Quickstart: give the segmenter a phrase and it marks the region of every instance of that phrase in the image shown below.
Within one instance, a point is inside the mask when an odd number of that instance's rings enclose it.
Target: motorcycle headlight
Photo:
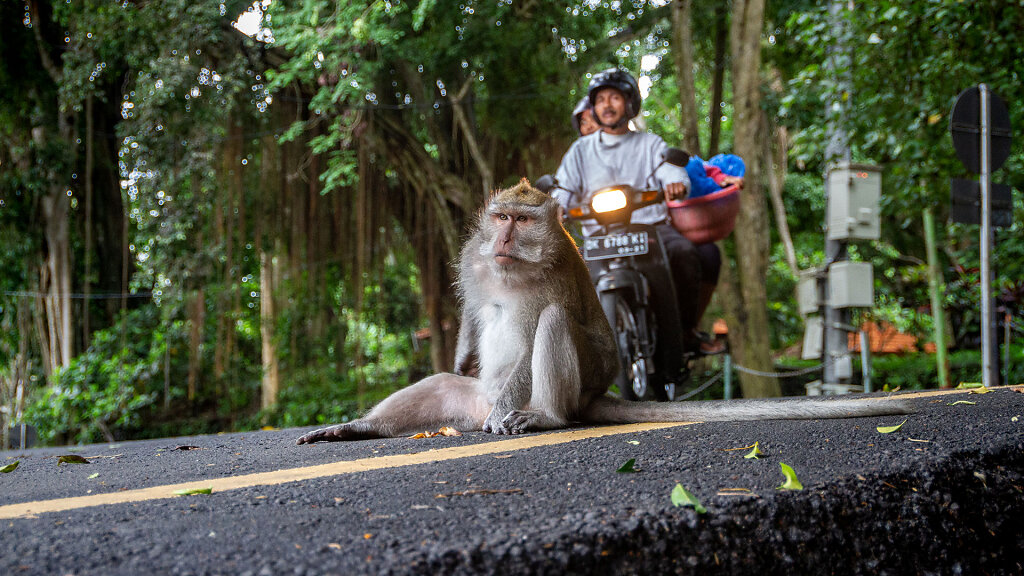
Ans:
[[[612,189],[595,194],[591,201],[591,205],[594,212],[599,213],[611,212],[625,207],[627,203],[627,199],[624,191],[616,189]]]

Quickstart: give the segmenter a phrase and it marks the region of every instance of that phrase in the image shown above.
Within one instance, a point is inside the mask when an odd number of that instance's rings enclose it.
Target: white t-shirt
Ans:
[[[630,132],[620,135],[614,135],[599,131],[575,141],[565,154],[556,174],[559,186],[574,193],[556,188],[551,195],[565,208],[588,203],[593,192],[607,186],[626,184],[638,189],[659,189],[670,183],[683,182],[689,188],[690,183],[685,168],[664,163],[655,171],[662,159],[661,155],[668,147],[658,135],[644,132]],[[656,224],[664,222],[668,215],[666,206],[662,203],[641,209],[633,213],[631,221],[635,223]],[[584,235],[588,236],[600,229],[595,223],[585,223],[583,227]]]

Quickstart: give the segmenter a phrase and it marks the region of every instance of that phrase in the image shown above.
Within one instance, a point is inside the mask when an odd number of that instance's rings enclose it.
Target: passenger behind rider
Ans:
[[[572,119],[572,124],[576,132],[581,136],[587,136],[599,130],[600,127],[595,120],[593,114],[593,109],[590,103],[589,97],[584,96],[577,104],[573,112]]]
[[[683,199],[686,195],[690,181],[684,168],[661,163],[661,155],[668,147],[658,135],[630,130],[628,122],[639,114],[642,101],[636,80],[627,72],[613,68],[594,74],[588,88],[588,99],[594,119],[601,129],[594,134],[580,138],[567,151],[556,173],[556,179],[562,188],[583,194],[581,198],[557,188],[552,194],[566,211],[570,205],[585,203],[596,190],[615,184],[628,184],[640,190],[659,185],[669,199]],[[667,254],[676,291],[684,349],[712,352],[713,344],[701,343],[697,330],[701,309],[701,257],[694,245],[667,223],[667,207],[662,203],[637,210],[632,216],[632,222],[656,225]],[[588,236],[600,229],[596,224],[584,224],[583,235]]]

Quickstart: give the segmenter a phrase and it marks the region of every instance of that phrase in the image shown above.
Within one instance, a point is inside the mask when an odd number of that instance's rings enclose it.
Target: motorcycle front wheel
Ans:
[[[602,308],[611,325],[620,359],[620,367],[615,382],[623,398],[627,400],[652,400],[657,399],[652,388],[648,372],[648,362],[642,353],[641,338],[635,312],[625,298],[617,292],[607,292],[600,294]]]

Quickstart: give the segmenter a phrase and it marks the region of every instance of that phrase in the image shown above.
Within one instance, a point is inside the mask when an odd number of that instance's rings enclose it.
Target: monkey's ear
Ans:
[[[527,177],[523,177],[519,183],[520,185],[531,186],[531,184],[528,178]]]

